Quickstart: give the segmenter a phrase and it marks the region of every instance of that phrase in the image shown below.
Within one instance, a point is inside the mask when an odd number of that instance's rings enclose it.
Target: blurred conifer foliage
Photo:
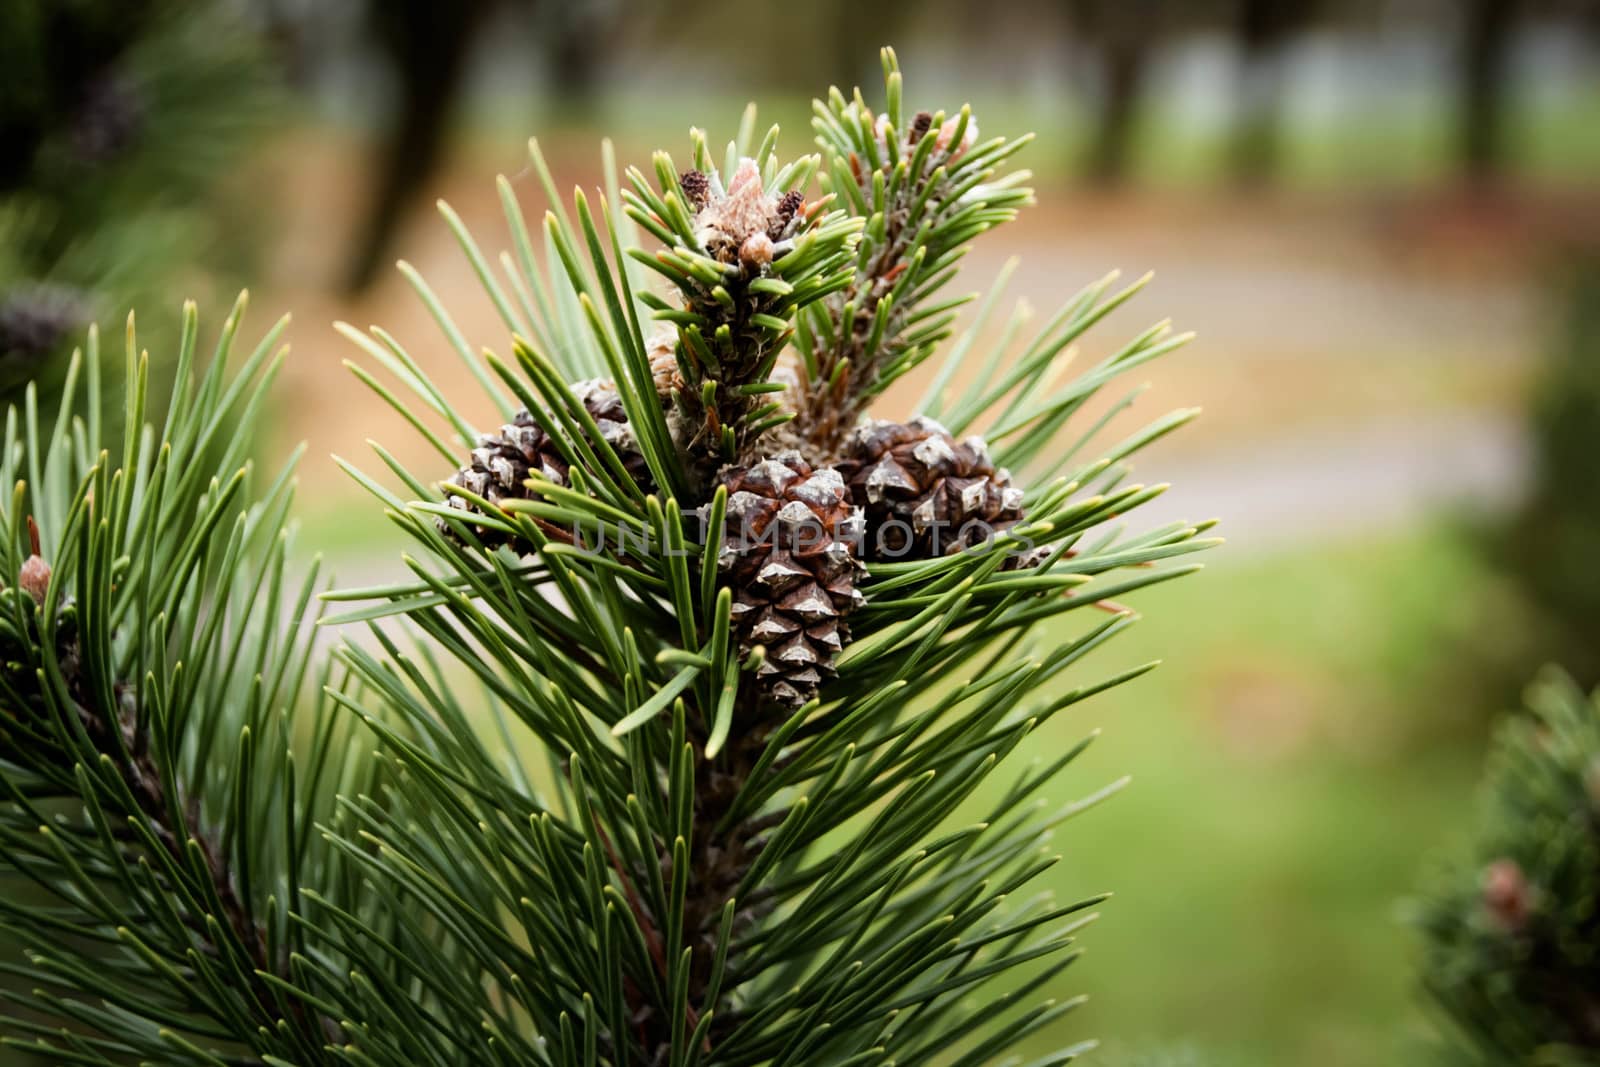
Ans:
[[[1497,1067],[1579,1067],[1600,1062],[1600,700],[1579,689],[1566,675],[1551,670],[1528,690],[1528,713],[1505,721],[1492,751],[1477,818],[1465,850],[1438,873],[1428,897],[1414,906],[1414,918],[1424,937],[1423,984],[1447,1021],[1451,1043],[1445,1062]]]
[[[1499,548],[1499,557],[1540,614],[1553,627],[1553,647],[1546,650],[1585,687],[1600,686],[1600,516],[1600,249],[1591,249],[1566,261],[1564,302],[1542,380],[1537,389],[1531,415],[1536,478],[1530,496]]]
[[[0,6],[0,395],[14,401],[28,380],[59,387],[73,343],[88,324],[142,299],[152,301],[180,274],[191,281],[209,268],[240,265],[248,234],[218,218],[213,191],[269,117],[275,83],[251,32],[231,10],[209,0],[9,0]]]
[[[1482,594],[1474,625],[1452,641],[1456,654],[1452,670],[1464,659],[1469,665],[1463,677],[1473,689],[1462,698],[1479,703],[1512,701],[1531,671],[1544,662],[1558,662],[1583,689],[1600,685],[1600,511],[1600,347],[1600,253],[1589,247],[1559,257],[1549,346],[1525,416],[1531,453],[1531,481],[1522,499],[1509,516],[1476,525],[1472,536],[1495,581]]]

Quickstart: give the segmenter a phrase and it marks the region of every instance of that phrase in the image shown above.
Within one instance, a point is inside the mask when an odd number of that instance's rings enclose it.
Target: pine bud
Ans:
[[[740,249],[739,257],[742,264],[751,269],[758,270],[770,265],[774,257],[774,242],[765,232],[756,232],[747,237]]]
[[[46,596],[52,572],[50,565],[39,555],[40,541],[37,525],[33,517],[29,515],[28,522],[32,552],[22,565],[18,575],[18,585],[34,599],[36,603],[42,605]]]
[[[1486,910],[1493,921],[1506,932],[1516,933],[1525,928],[1533,906],[1533,888],[1518,863],[1508,857],[1491,862],[1485,869],[1482,878],[1482,897]]]
[[[760,169],[753,159],[746,158],[741,160],[729,184],[726,197],[719,206],[720,220],[730,233],[750,233],[765,230],[777,206],[766,194]]]
[[[779,202],[766,192],[760,168],[753,159],[745,158],[739,164],[725,192],[720,194],[714,186],[710,188],[704,203],[695,218],[695,228],[698,240],[707,255],[723,263],[746,262],[745,245],[754,234],[769,235],[777,220]],[[751,251],[760,255],[759,243]]]
[[[42,558],[31,554],[23,564],[19,573],[18,585],[25,591],[39,604],[43,605],[51,576],[51,568]]]
[[[949,151],[953,155],[958,154],[975,143],[979,131],[975,120],[969,120],[963,133],[961,143],[957,145],[951,145],[960,122],[959,117],[946,120],[941,126],[936,141],[936,148],[941,151]]]

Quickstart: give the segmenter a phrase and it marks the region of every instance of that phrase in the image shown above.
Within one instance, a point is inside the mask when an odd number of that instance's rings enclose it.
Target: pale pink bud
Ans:
[[[751,233],[741,246],[739,254],[741,262],[748,266],[758,269],[767,266],[772,262],[775,253],[774,244],[770,237],[764,232]]]
[[[1533,904],[1533,888],[1519,865],[1514,860],[1503,858],[1493,862],[1483,871],[1482,888],[1484,905],[1492,919],[1505,930],[1514,933],[1524,928],[1531,913]]]
[[[759,168],[753,159],[746,158],[741,161],[730,183],[722,211],[726,230],[731,233],[748,233],[766,228],[774,209],[772,199],[766,195]]]
[[[30,555],[21,566],[17,584],[39,604],[43,604],[48,588],[52,572],[51,567],[39,555]]]
[[[30,540],[31,553],[21,566],[18,576],[18,585],[33,598],[37,604],[43,604],[51,577],[51,567],[40,555],[40,537],[37,524],[33,516],[29,515],[27,521]]]
[[[725,195],[709,202],[696,219],[697,228],[702,235],[702,242],[709,248],[722,241],[729,251],[741,250],[747,238],[757,232],[765,233],[773,222],[777,209],[777,201],[766,193],[760,170],[753,158],[741,160],[729,184]]]
[[[746,196],[762,194],[763,184],[758,164],[753,158],[744,157],[740,161],[729,183],[726,194],[729,199],[735,199]]]
[[[963,134],[961,144],[952,150],[951,144],[960,121],[960,116],[946,120],[942,125],[936,139],[936,148],[941,151],[950,150],[952,155],[957,154],[975,143],[978,132],[976,121],[969,119]]]

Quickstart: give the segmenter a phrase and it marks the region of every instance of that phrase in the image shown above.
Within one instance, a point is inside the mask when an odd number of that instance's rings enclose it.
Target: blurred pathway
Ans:
[[[1136,472],[1144,478],[1169,482],[1173,488],[1138,511],[1144,525],[1221,517],[1219,533],[1229,540],[1233,552],[1285,549],[1305,540],[1387,532],[1452,509],[1481,510],[1510,504],[1526,480],[1528,447],[1520,424],[1508,417],[1466,413],[1422,419],[1390,419],[1311,434],[1265,439],[1248,447],[1220,452],[1194,463],[1146,464]]]

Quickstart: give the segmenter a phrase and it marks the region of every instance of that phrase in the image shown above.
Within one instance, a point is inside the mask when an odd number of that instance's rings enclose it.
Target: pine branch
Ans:
[[[389,709],[384,746],[408,768],[407,812],[437,812],[411,827],[376,820],[384,853],[406,857],[402,880],[434,925],[458,927],[460,900],[472,899],[483,933],[461,940],[471,972],[531,1018],[555,1062],[596,1049],[597,1062],[648,1064],[930,1063],[958,1047],[964,1063],[983,1063],[1062,1012],[1008,1000],[982,1019],[957,1009],[961,992],[1038,959],[1057,974],[1097,898],[1055,907],[1018,894],[1051,864],[1037,853],[1041,831],[1114,793],[1109,787],[1035,822],[1028,804],[1084,746],[1016,782],[986,821],[961,831],[940,828],[1035,730],[1065,709],[1147,669],[1064,687],[1061,678],[1133,620],[1120,598],[1195,569],[1160,564],[1214,544],[1203,522],[1126,535],[1108,526],[1163,489],[1124,483],[1128,458],[1193,415],[1180,411],[1119,442],[1097,443],[1104,418],[1069,447],[1046,446],[1108,382],[1183,343],[1162,327],[1144,332],[1075,381],[1054,385],[1057,356],[1131,296],[1091,285],[1025,347],[987,356],[986,388],[947,415],[959,432],[976,419],[995,423],[1002,452],[1047,473],[990,541],[956,554],[870,561],[849,623],[836,664],[804,659],[811,682],[789,684],[782,645],[749,640],[746,555],[740,517],[800,500],[840,532],[856,490],[792,455],[706,474],[736,450],[772,453],[757,434],[708,453],[703,409],[685,419],[687,386],[769,374],[776,334],[756,341],[734,331],[716,287],[762,295],[739,242],[691,221],[714,203],[707,152],[685,176],[658,156],[659,194],[634,172],[629,216],[669,253],[629,249],[598,227],[581,196],[575,226],[555,212],[545,221],[552,266],[539,264],[510,199],[515,291],[538,292],[526,279],[564,277],[583,315],[562,318],[556,288],[519,309],[500,299],[516,359],[477,355],[419,281],[442,330],[502,411],[526,411],[495,434],[476,434],[387,334],[349,335],[451,426],[472,459],[439,489],[379,451],[401,490],[349,468],[426,554],[412,562],[415,581],[336,594],[359,605],[331,621],[369,623],[382,654],[347,648],[344,658],[372,690],[358,709]],[[480,684],[504,750],[546,749],[554,770],[543,779],[496,756],[443,671],[412,665],[384,620],[406,623]],[[664,390],[658,353],[628,299],[674,323],[677,380]],[[684,302],[677,307],[632,285],[611,262],[629,259],[668,275]],[[1081,608],[1097,609],[1078,634],[1038,650],[1024,643],[1036,626]],[[565,384],[556,355],[591,351],[613,376],[599,387]],[[769,156],[771,135],[757,154],[768,177],[739,188],[753,201],[788,181]],[[502,1006],[487,1025],[498,1041],[526,1033]],[[481,856],[486,884],[463,874],[462,849]],[[488,261],[447,210],[469,260]],[[707,360],[697,345],[720,330],[727,344]],[[408,413],[400,394],[363,375],[385,401]],[[828,300],[813,300],[798,321],[827,318]],[[798,496],[772,495],[771,480],[808,489]],[[419,419],[414,421],[447,456],[451,445]],[[1003,485],[994,469],[960,484]],[[517,845],[517,827],[532,824],[534,841]],[[502,910],[514,932],[490,935]]]
[[[975,236],[1014,218],[1019,208],[1033,201],[1025,170],[996,179],[997,166],[1032,139],[978,141],[978,127],[968,106],[953,115],[920,111],[907,119],[902,116],[902,78],[893,49],[882,50],[888,110],[875,115],[857,91],[849,102],[837,89],[815,107],[814,125],[823,154],[822,181],[838,200],[865,221],[851,283],[829,299],[825,314],[807,315],[799,336],[801,359],[796,404],[796,431],[824,455],[837,455],[866,405],[897,379],[915,369],[950,334],[957,310],[968,298],[936,300]]]
[[[247,961],[247,1002],[257,1025],[271,1029],[280,1022],[280,1012],[286,1009],[294,1025],[313,1046],[340,1040],[340,1029],[334,1019],[309,1017],[299,1001],[284,1005],[265,975],[288,981],[287,959],[270,953],[266,928],[255,914],[252,903],[241,897],[238,874],[218,832],[203,827],[203,796],[180,789],[174,777],[158,768],[147,723],[139,720],[135,685],[122,678],[111,683],[115,709],[99,704],[93,680],[84,677],[82,650],[75,635],[58,639],[62,647],[55,659],[70,698],[69,714],[74,715],[92,751],[100,754],[101,765],[120,777],[133,810],[129,814],[143,823],[136,834],[124,840],[123,863],[136,864],[142,851],[140,836],[166,853],[165,871],[197,879],[188,889],[189,897],[214,903],[227,928],[220,938],[208,926],[209,915],[187,913],[181,916],[203,951],[220,960],[242,947]],[[34,528],[33,553],[25,563],[19,585],[42,606],[51,568],[38,555],[37,532]],[[8,751],[0,749],[11,763],[25,767],[47,752],[42,745]],[[20,685],[15,693],[30,707],[41,708],[52,702]],[[62,774],[73,774],[79,753],[64,750],[56,754]],[[36,669],[40,679],[48,670]]]
[[[93,1037],[35,1030],[19,1015],[5,1017],[6,1041],[85,1062],[112,1063],[129,1054],[171,1063],[215,1063],[195,1041],[313,1063],[342,1034],[335,1013],[286,992],[298,980],[293,962],[308,942],[290,927],[308,857],[304,822],[323,810],[328,760],[318,756],[305,790],[297,788],[288,725],[274,717],[299,691],[310,653],[299,622],[313,597],[315,569],[291,600],[282,592],[287,475],[251,502],[246,435],[275,370],[281,322],[228,380],[229,353],[243,301],[225,326],[211,370],[193,376],[198,316],[186,307],[178,376],[159,449],[145,419],[147,359],[128,330],[124,426],[118,448],[102,449],[97,336],[74,365],[55,429],[41,434],[32,398],[22,427],[13,409],[0,474],[18,485],[14,498],[0,509],[0,573],[13,575],[0,625],[6,668],[0,676],[0,874],[35,885],[0,906],[0,923],[29,947],[26,975],[34,992],[8,991],[4,997],[21,1010],[74,1019]],[[74,417],[79,368],[87,369],[86,416]],[[278,634],[279,611],[291,612],[296,625]]]
[[[275,330],[230,380],[223,370],[238,321],[230,318],[213,368],[196,378],[191,311],[165,425],[145,429],[145,367],[129,339],[126,433],[107,455],[96,405],[41,434],[34,405],[9,419],[0,480],[24,483],[0,517],[0,639],[12,668],[0,672],[0,873],[34,882],[46,901],[0,898],[0,923],[31,947],[3,1040],[78,1063],[451,1065],[465,1062],[563,1067],[773,1067],[995,1063],[1081,1003],[1039,998],[1063,976],[1103,895],[1063,903],[1032,889],[1059,858],[1044,848],[1052,829],[1119,791],[1118,781],[1062,803],[1044,799],[1092,739],[1017,771],[1015,756],[1058,715],[1149,667],[1085,676],[1086,659],[1135,621],[1123,600],[1195,569],[1178,558],[1213,545],[1208,521],[1127,532],[1125,519],[1164,489],[1130,482],[1129,459],[1193,414],[1177,411],[1120,440],[1101,441],[1111,416],[1069,431],[1073,419],[1116,378],[1183,343],[1160,324],[1072,380],[1058,381],[1065,351],[1131,296],[1094,283],[1019,348],[1013,330],[981,358],[983,387],[940,409],[955,362],[935,382],[930,416],[903,423],[864,422],[832,452],[789,428],[776,361],[788,343],[872,370],[829,401],[832,432],[947,333],[954,305],[936,299],[966,239],[1016,206],[1002,183],[978,192],[1009,146],[968,143],[959,118],[942,147],[933,120],[901,149],[893,56],[887,124],[840,100],[820,112],[863,152],[882,124],[890,170],[840,187],[855,209],[801,201],[817,160],[777,163],[772,133],[752,152],[753,112],[719,169],[698,133],[691,172],[658,155],[654,185],[606,160],[606,192],[547,213],[540,254],[508,184],[500,186],[512,237],[500,274],[448,207],[443,214],[511,335],[497,354],[470,341],[417,272],[402,268],[502,424],[481,434],[393,335],[344,329],[370,360],[356,374],[418,432],[437,458],[419,475],[375,445],[382,476],[340,462],[413,544],[404,581],[324,595],[365,632],[311,672],[312,584],[286,586],[286,476],[253,497],[243,449],[272,369]],[[926,195],[890,233],[883,207],[913,175]],[[620,201],[651,244],[641,249],[609,206]],[[1065,1064],[1093,1046],[1079,1040],[1040,1061]],[[641,285],[644,268],[670,279],[671,299]],[[859,346],[853,317],[869,305],[875,328]],[[555,184],[534,146],[534,171],[551,194]]]
[[[630,217],[668,245],[654,254],[635,249],[629,254],[670,281],[683,299],[679,307],[646,293],[641,296],[673,330],[659,341],[661,362],[670,356],[675,367],[663,367],[675,418],[674,439],[702,483],[719,466],[751,454],[764,432],[788,420],[780,405],[769,399],[783,387],[769,381],[799,312],[850,284],[849,262],[862,223],[828,207],[831,197],[807,204],[801,190],[817,167],[816,157],[799,159],[779,169],[772,156],[777,130],[772,128],[754,158],[747,156],[747,139],[730,146],[729,159],[740,159],[726,174],[711,165],[703,136],[696,131],[695,168],[678,174],[671,158],[660,152],[655,159],[659,195],[636,169],[629,174],[633,187],[626,195]]]

